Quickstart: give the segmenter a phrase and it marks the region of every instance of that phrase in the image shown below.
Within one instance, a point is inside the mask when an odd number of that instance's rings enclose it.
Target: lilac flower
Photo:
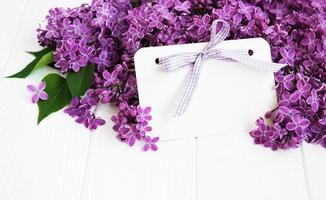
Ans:
[[[80,109],[78,109],[79,102],[79,98],[77,97],[73,97],[68,108],[67,108],[63,111],[73,117],[78,116],[80,113]]]
[[[241,25],[240,24],[242,20],[243,19],[242,14],[238,13],[234,15],[233,18],[233,23],[237,25]]]
[[[285,136],[287,135],[287,130],[283,128],[277,123],[276,123],[271,127],[271,131],[274,132],[275,135],[281,139]]]
[[[73,31],[75,34],[79,35],[81,33],[82,29],[82,24],[80,20],[81,19],[76,18],[75,20],[74,18],[72,25],[69,26],[68,29]]]
[[[117,84],[119,81],[118,77],[117,79],[118,75],[118,71],[115,70],[111,73],[110,73],[106,70],[104,70],[103,74],[104,80],[105,78],[104,86],[108,87],[109,86],[113,84]]]
[[[296,114],[301,113],[297,110],[292,108],[289,108],[285,106],[280,106],[279,108],[279,112],[284,115],[291,117],[295,116]]]
[[[258,126],[258,128],[257,129],[250,132],[250,135],[255,139],[255,143],[258,144],[263,144],[267,147],[272,147],[274,148],[273,142],[277,137],[278,136],[277,133],[272,131],[269,126],[266,126],[266,125],[262,119],[258,119],[256,123]]]
[[[100,6],[95,8],[96,12],[100,15],[107,16],[110,10],[110,3],[106,2],[104,3]]]
[[[87,63],[88,63],[88,59],[87,56],[82,56],[80,55],[76,57],[70,61],[70,63],[71,67],[74,72],[78,72],[79,71],[81,67],[86,67]]]
[[[317,45],[316,60],[317,64],[318,63],[326,62],[326,49],[322,46],[324,45],[319,44],[320,45]],[[325,29],[326,31],[326,26]]]
[[[102,26],[106,23],[107,19],[107,18],[106,16],[98,15],[96,18],[92,19],[91,24],[94,26],[100,26],[98,27]]]
[[[315,32],[310,32],[306,35],[308,36],[302,40],[301,43],[302,45],[307,46],[309,47],[307,48],[311,51],[313,51],[315,49],[315,45],[316,41],[315,42],[316,37]]]
[[[252,35],[252,36],[256,34],[255,31],[255,21],[250,21],[247,26],[242,27],[240,28],[241,32],[242,32],[247,35]]]
[[[297,134],[301,134],[309,125],[310,124],[309,120],[306,119],[299,116],[300,115],[296,115],[292,118],[292,122],[288,122],[286,126],[287,129],[291,131],[295,131]]]
[[[62,20],[62,24],[59,24],[61,29],[61,35],[63,35],[67,34],[67,28],[68,30],[70,23],[71,25],[71,21],[67,18],[65,18]]]
[[[140,106],[138,106],[137,109],[137,116],[136,118],[138,122],[148,121],[151,120],[152,117],[149,114],[151,110],[151,107],[147,107],[143,108]]]
[[[147,150],[157,151],[158,148],[156,144],[159,140],[159,137],[150,138],[152,137],[148,136],[146,136],[148,137],[145,137],[144,142],[145,140],[145,144],[143,148],[143,151],[149,151]]]
[[[59,38],[60,36],[59,31],[58,33],[57,28],[53,25],[47,25],[47,34],[46,32],[45,37],[48,39],[55,38]]]
[[[292,90],[293,86],[292,80],[293,81],[295,77],[293,74],[289,74],[284,76],[285,75],[279,75],[279,74],[275,76],[275,79],[277,83],[280,83],[278,84],[284,86],[285,89],[289,91]]]
[[[296,86],[297,86],[298,91],[297,89],[292,95],[291,93],[290,99],[292,102],[296,102],[297,101],[303,96],[307,96],[309,91],[310,91],[311,87],[311,85],[306,83],[304,83],[301,81],[299,81]]]
[[[190,13],[189,10],[191,6],[191,3],[188,1],[181,2],[179,1],[175,1],[175,5],[174,9],[176,9],[178,11],[187,12],[185,13]]]
[[[147,121],[143,121],[143,122],[137,124],[136,127],[139,132],[141,136],[145,136],[146,134],[146,132],[148,132],[152,131],[152,129],[149,125],[148,127],[148,123]]]
[[[80,103],[86,105],[84,106],[89,107],[96,106],[98,102],[98,97],[96,91],[92,89],[89,89],[86,93],[86,94],[80,101]]]
[[[276,24],[272,27],[272,31],[270,33],[270,38],[272,43],[276,45],[278,45],[282,44],[284,40],[288,37],[288,33],[286,32],[284,27],[278,24]]]
[[[167,8],[168,7],[162,4],[157,4],[152,7],[155,8],[160,14],[161,12],[162,17],[168,20],[173,20],[174,18],[174,14],[173,12],[169,12],[171,11]],[[171,1],[171,0],[166,1],[170,4],[168,6],[171,6],[174,4],[171,5],[170,3]]]
[[[155,13],[152,13],[149,17],[149,18],[151,21],[149,25],[149,26],[153,28],[155,27],[159,29],[162,29],[163,25],[162,22],[163,18],[162,16]]]
[[[84,126],[88,127],[90,130],[94,130],[98,128],[97,127],[105,124],[105,121],[103,119],[99,118],[90,118],[86,121],[86,125]]]
[[[119,136],[124,139],[125,139],[126,143],[130,146],[133,146],[135,144],[136,140],[140,140],[143,136],[137,131],[134,125],[130,126],[126,125],[128,126],[122,127],[122,130],[121,128],[120,133],[123,133]]]
[[[114,98],[116,94],[116,91],[114,90],[110,90],[102,89],[99,98],[100,96],[101,101],[103,104],[110,103],[112,101],[114,101]]]
[[[213,10],[213,13],[218,16],[219,16],[219,18],[226,20],[230,20],[232,18],[233,14],[234,8],[227,4],[228,5],[225,5],[222,9],[218,10]]]
[[[82,109],[79,111],[81,111],[79,115],[78,114],[75,120],[76,122],[80,124],[84,124],[85,127],[88,128],[88,119],[92,117],[90,116],[92,116],[90,111],[86,109]]]
[[[43,100],[47,100],[48,99],[48,95],[45,91],[44,93],[45,86],[46,88],[46,83],[42,81],[38,86],[30,85],[27,86],[27,89],[31,92],[33,93],[32,99],[32,103],[36,103],[40,100],[39,99]]]
[[[169,8],[173,6],[173,0],[159,0],[159,3],[163,6],[167,8]]]
[[[289,66],[294,66],[294,64],[295,52],[292,50],[287,50],[283,48],[282,48],[280,52],[282,57],[282,60],[281,58],[280,63],[287,64],[291,65]]]
[[[240,7],[238,11],[238,13],[245,15],[248,20],[250,21],[252,17],[251,18],[251,14],[254,10],[255,9],[251,6],[245,6],[243,2],[241,1],[239,1],[239,7]]]
[[[274,14],[275,14],[277,19],[282,19],[284,15],[285,16],[286,15],[288,11],[286,7],[284,7],[284,5],[280,3],[278,3],[269,11]]]
[[[210,22],[210,16],[206,14],[207,15],[205,15],[201,18],[196,19],[194,22],[194,23],[198,28],[198,35],[201,35],[210,30],[211,25]]]
[[[80,41],[78,47],[79,45],[79,51],[81,55],[86,57],[87,61],[91,59],[93,56],[93,52],[94,54],[95,49],[94,45],[89,45],[87,44],[87,40],[84,38],[83,37]]]
[[[313,89],[311,92],[311,96],[309,98],[308,96],[307,102],[310,106],[311,105],[313,111],[316,112],[318,111],[319,105],[319,101],[318,96],[316,90]]]
[[[108,65],[109,67],[108,57],[107,53],[104,51],[102,51],[98,57],[94,57],[92,61],[98,65],[99,72],[100,71],[104,71],[104,70]]]
[[[286,91],[281,95],[279,102],[279,106],[287,106],[291,103],[290,98],[290,93]]]

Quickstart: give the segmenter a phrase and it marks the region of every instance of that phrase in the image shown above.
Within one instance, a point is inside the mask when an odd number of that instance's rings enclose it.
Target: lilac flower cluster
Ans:
[[[288,66],[277,73],[275,77],[279,106],[271,112],[267,113],[266,122],[260,119],[257,122],[258,128],[250,133],[256,143],[275,149],[281,148],[285,149],[296,147],[304,141],[316,143],[326,147],[326,61],[324,56],[326,52],[326,3],[322,0],[315,0],[309,1],[299,0],[293,1],[287,0],[282,3],[274,1],[250,1],[249,3],[259,6],[268,18],[269,27],[263,28],[261,36],[266,38],[272,47],[272,55],[274,61],[288,64]]]
[[[223,19],[231,25],[230,39],[257,37],[263,37],[269,42],[272,48],[272,57],[274,62],[286,63],[288,66],[279,71],[275,76],[277,94],[279,102],[279,106],[266,114],[265,118],[257,119],[258,128],[250,133],[257,144],[262,144],[273,149],[297,147],[303,140],[319,144],[326,147],[326,33],[326,4],[324,0],[291,0],[277,1],[255,0],[200,0],[196,1],[182,0],[92,0],[91,4],[85,4],[73,9],[56,8],[51,10],[46,18],[46,27],[38,30],[39,43],[43,46],[55,45],[55,66],[63,73],[70,71],[77,71],[91,63],[95,64],[94,82],[87,94],[81,98],[74,98],[66,112],[71,116],[76,117],[76,121],[91,129],[103,124],[104,120],[97,118],[94,113],[97,103],[111,103],[119,109],[118,113],[111,118],[115,124],[113,128],[118,134],[118,138],[131,146],[139,139],[145,142],[144,150],[156,150],[158,138],[151,138],[146,135],[151,129],[148,124],[150,108],[142,109],[139,105],[133,58],[136,51],[141,47],[203,42],[209,40],[211,22],[216,19]]]
[[[118,134],[117,136],[121,141],[126,142],[129,146],[133,146],[137,140],[141,140],[145,141],[144,149],[146,152],[149,148],[155,151],[157,150],[157,146],[154,143],[158,141],[158,138],[154,140],[146,134],[152,130],[148,122],[153,118],[150,114],[151,108],[149,107],[142,108],[141,106],[130,106],[125,102],[121,102],[119,105],[119,111],[117,115],[113,115],[111,119],[115,124],[113,128]]]
[[[76,97],[75,97],[71,100],[70,105],[67,109],[63,111],[68,114],[72,117],[76,118],[75,122],[82,124],[87,128],[91,130],[95,130],[98,126],[102,125],[106,122],[103,119],[95,117],[94,110],[94,108],[98,102],[97,99],[98,97],[94,90],[90,89],[87,93],[85,97],[80,100]]]

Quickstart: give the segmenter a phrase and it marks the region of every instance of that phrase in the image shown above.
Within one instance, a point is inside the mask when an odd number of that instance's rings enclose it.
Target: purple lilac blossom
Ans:
[[[144,151],[152,150],[153,151],[157,151],[158,148],[156,144],[159,140],[159,138],[157,137],[151,138],[150,136],[146,136],[148,137],[145,137],[144,142],[145,140],[145,144],[143,148]]]
[[[97,122],[94,109],[98,103],[110,103],[118,107],[118,113],[112,117],[114,124],[113,129],[118,133],[117,137],[131,146],[139,139],[144,141],[150,128],[145,128],[150,118],[146,108],[139,107],[139,103],[133,58],[136,51],[142,47],[204,42],[209,40],[211,22],[216,19],[222,19],[228,22],[232,28],[228,39],[235,39],[257,37],[265,38],[270,44],[273,61],[289,64],[275,74],[276,90],[279,106],[268,113],[268,118],[257,120],[257,128],[250,133],[257,144],[261,144],[274,150],[298,147],[303,141],[319,144],[326,147],[326,12],[326,4],[324,0],[291,0],[277,1],[255,0],[204,0],[193,1],[181,0],[155,0],[151,1],[143,0],[92,0],[90,4],[84,4],[73,9],[57,8],[51,9],[46,17],[46,27],[38,29],[38,39],[42,46],[55,45],[56,49],[54,53],[55,66],[63,73],[70,71],[76,71],[90,63],[97,65],[94,75],[94,83],[87,94],[82,98],[74,99],[66,112],[77,119],[75,120],[92,129],[104,122]]]
[[[46,83],[42,81],[41,83],[40,83],[36,86],[32,85],[28,85],[27,88],[29,91],[33,93],[32,100],[31,98],[32,103],[37,103],[40,99],[42,100],[46,100],[48,99],[48,95],[44,90],[46,86]]]

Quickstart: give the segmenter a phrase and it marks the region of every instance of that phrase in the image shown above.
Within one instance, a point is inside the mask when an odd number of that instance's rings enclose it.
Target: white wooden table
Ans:
[[[246,133],[160,142],[160,150],[155,153],[142,153],[140,147],[130,148],[117,141],[111,128],[112,124],[108,119],[106,125],[91,134],[62,112],[56,113],[36,127],[37,106],[30,104],[26,85],[31,82],[37,82],[48,71],[41,71],[27,80],[8,79],[0,78],[0,200],[100,200],[104,199],[125,200],[133,199],[152,200],[202,200],[213,199],[234,200],[239,199],[262,200],[326,200],[326,150],[318,146],[307,144],[295,150],[274,152],[252,144],[252,140]],[[39,49],[35,30],[50,8],[57,6],[76,6],[82,3],[87,3],[87,0],[1,0],[0,13],[0,77],[14,73],[30,62],[32,57],[24,52]],[[109,119],[112,108],[104,107],[99,109],[99,114]]]

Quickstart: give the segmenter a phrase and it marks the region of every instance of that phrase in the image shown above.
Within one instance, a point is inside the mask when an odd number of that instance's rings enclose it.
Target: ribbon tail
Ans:
[[[280,70],[282,67],[286,66],[286,64],[272,63],[274,62],[265,61],[257,59],[255,59],[246,54],[240,53],[239,52],[235,53],[223,52],[223,56],[230,58],[238,62],[246,65],[251,67],[255,69],[272,72],[276,72]]]
[[[193,97],[195,91],[197,87],[202,67],[203,58],[202,55],[198,55],[192,70],[187,80],[186,87],[184,88],[183,95],[177,106],[177,108],[174,116],[177,117],[178,117],[184,114],[187,110],[190,104]]]
[[[184,53],[182,54],[174,55],[161,58],[159,58],[159,63],[162,67],[163,70],[167,72],[172,72],[186,68],[191,67],[195,61],[196,59],[196,54],[192,53]]]

